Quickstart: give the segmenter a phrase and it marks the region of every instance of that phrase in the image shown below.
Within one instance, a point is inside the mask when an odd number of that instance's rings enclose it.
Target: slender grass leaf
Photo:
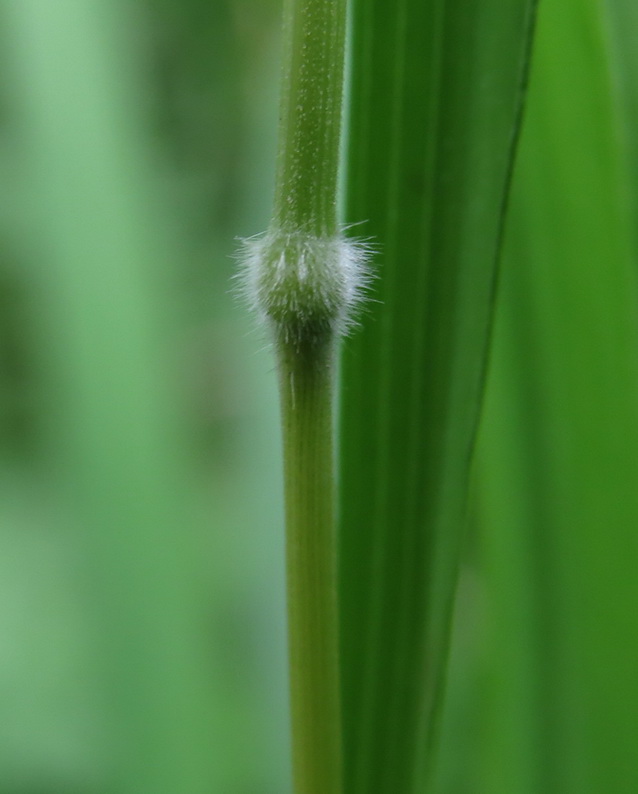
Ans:
[[[596,0],[548,0],[542,6],[528,112],[515,179],[505,253],[505,277],[481,456],[484,487],[483,514],[494,625],[493,666],[500,695],[492,719],[493,756],[509,774],[489,774],[485,792],[535,791],[588,794],[636,791],[638,784],[635,749],[638,738],[638,690],[635,681],[638,635],[635,618],[638,505],[638,323],[626,152],[623,144],[621,94],[615,90],[605,4]]]
[[[427,791],[444,679],[450,620],[464,517],[468,470],[479,409],[502,217],[522,99],[534,3],[454,0],[426,3],[410,0],[396,3],[359,1],[353,7],[352,76],[346,219],[378,245],[378,282],[362,328],[348,345],[343,360],[341,435],[341,543],[342,655],[347,790],[353,794],[400,794]]]

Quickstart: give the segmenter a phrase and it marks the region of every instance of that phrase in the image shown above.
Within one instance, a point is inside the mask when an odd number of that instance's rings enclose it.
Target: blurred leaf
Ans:
[[[450,620],[464,517],[468,469],[480,404],[495,268],[506,191],[520,111],[533,13],[533,2],[451,0],[425,4],[418,0],[393,4],[380,0],[358,1],[353,8],[352,83],[346,220],[365,223],[355,230],[378,244],[379,277],[363,327],[347,345],[343,363],[341,441],[341,572],[346,789],[352,794],[404,794],[428,789],[445,671]]]
[[[485,792],[597,793],[638,791],[635,751],[638,740],[638,690],[635,683],[638,636],[635,614],[638,592],[635,568],[638,557],[638,331],[636,267],[633,262],[622,110],[614,84],[605,4],[596,0],[547,0],[542,6],[527,117],[515,179],[505,251],[505,278],[481,450],[484,524],[494,626],[492,661],[495,690],[500,693],[492,711]]]

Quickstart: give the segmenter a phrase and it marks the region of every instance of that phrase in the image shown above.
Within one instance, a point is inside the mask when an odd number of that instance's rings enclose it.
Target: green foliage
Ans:
[[[493,632],[492,665],[497,706],[492,715],[493,756],[488,757],[486,792],[631,792],[638,787],[634,750],[638,736],[638,694],[634,676],[638,645],[635,612],[638,590],[633,571],[637,557],[638,389],[636,266],[629,212],[628,157],[622,143],[623,108],[614,80],[605,6],[595,1],[547,2],[542,5],[526,123],[515,180],[505,254],[505,272],[481,454],[482,508]]]
[[[478,418],[492,306],[495,269],[514,144],[520,116],[533,12],[531,2],[454,2],[389,4],[381,1],[354,3],[347,203],[347,221],[365,223],[359,228],[379,246],[377,288],[362,328],[348,344],[343,361],[341,435],[341,597],[346,789],[353,794],[429,791],[446,660],[451,613],[463,530],[469,465]]]
[[[480,404],[494,272],[533,11],[526,0],[353,0],[345,209],[353,234],[377,246],[375,292],[342,357],[340,444],[346,794],[631,794],[638,789],[638,687],[635,681],[637,579],[638,381],[636,283],[638,208],[635,0],[543,0],[528,104],[506,225],[496,325],[471,501],[471,542],[461,551],[469,463]],[[278,0],[9,0],[0,6],[0,164],[3,188],[0,204],[0,793],[196,792],[283,794],[291,791],[286,668],[281,456],[273,363],[229,289],[235,240],[268,227],[275,159]],[[447,662],[449,623],[461,555],[451,666]],[[319,196],[320,211],[334,216],[328,193]],[[444,756],[434,783],[430,777],[437,756]]]

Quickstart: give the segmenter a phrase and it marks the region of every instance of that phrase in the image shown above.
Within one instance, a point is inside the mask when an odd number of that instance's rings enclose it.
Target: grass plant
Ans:
[[[536,32],[534,0],[284,0],[282,39],[279,0],[8,0],[0,6],[0,162],[4,186],[0,228],[0,794],[502,794],[632,794],[638,789],[636,661],[638,408],[636,13],[632,0],[542,0]],[[243,288],[271,343],[251,357],[248,312],[228,295],[233,238],[268,229],[245,243]],[[277,124],[275,62],[281,49],[284,72]],[[290,682],[286,677],[286,586]]]
[[[349,325],[365,284],[365,246],[344,238],[339,221],[337,195],[345,53],[346,0],[290,0],[284,7],[284,51],[276,184],[272,222],[265,235],[246,241],[242,291],[266,324],[274,343],[280,387],[283,436],[286,526],[288,615],[294,791],[305,794],[339,794],[342,790],[342,764],[340,690],[338,659],[338,613],[334,484],[333,409],[337,341]]]

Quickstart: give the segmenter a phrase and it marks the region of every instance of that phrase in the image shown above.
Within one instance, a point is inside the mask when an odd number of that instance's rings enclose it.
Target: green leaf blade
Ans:
[[[506,711],[495,709],[490,743],[500,749],[510,747],[511,724],[523,715],[517,734],[526,756],[521,766],[508,751],[495,753],[510,777],[488,776],[485,792],[525,791],[530,767],[535,770],[535,791],[597,794],[604,791],[631,792],[638,786],[634,747],[638,738],[638,701],[635,674],[638,640],[635,617],[638,504],[635,485],[638,478],[638,335],[635,257],[628,178],[631,155],[624,148],[622,94],[615,91],[606,3],[595,0],[548,1],[542,6],[527,118],[512,195],[511,222],[505,244],[503,293],[497,325],[494,364],[481,447],[489,595],[495,620],[492,664]],[[517,660],[519,683],[515,687],[504,675],[512,644],[527,647],[528,657]],[[510,414],[499,410],[499,392],[509,392]],[[530,623],[520,620],[527,612],[536,616]]]
[[[379,245],[379,277],[363,330],[348,344],[344,355],[342,393],[341,510],[342,653],[347,790],[356,794],[424,791],[432,770],[432,754],[443,680],[463,518],[469,464],[480,403],[496,261],[504,203],[521,101],[532,15],[531,3],[496,4],[405,2],[395,5],[355,2],[353,22],[353,64],[347,215],[348,222],[368,221],[360,228]]]

